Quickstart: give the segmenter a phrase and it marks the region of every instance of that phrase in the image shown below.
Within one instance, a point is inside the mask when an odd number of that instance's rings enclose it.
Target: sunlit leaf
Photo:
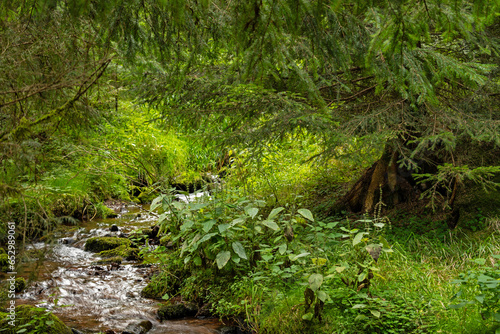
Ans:
[[[208,233],[212,228],[216,222],[216,220],[212,219],[208,221],[203,223],[202,225],[203,227],[203,231],[206,233]]]
[[[274,221],[270,220],[265,220],[261,222],[263,223],[262,224],[270,228],[275,231],[279,230],[279,227]]]
[[[232,247],[234,251],[239,257],[243,259],[247,259],[247,256],[245,250],[243,246],[240,242],[233,242],[232,245]]]
[[[218,253],[216,257],[216,262],[219,269],[222,269],[227,263],[231,257],[231,252],[229,251],[222,251]]]
[[[359,232],[354,238],[352,244],[353,242],[353,246],[355,246],[360,243],[363,238],[363,236],[367,233],[365,232]]]
[[[322,302],[326,302],[327,298],[328,300],[328,295],[323,291],[317,291],[317,295],[318,299],[322,301]]]
[[[258,213],[259,209],[257,208],[247,208],[249,209],[245,209],[245,211],[252,219],[255,218],[255,217]]]
[[[269,220],[270,220],[277,216],[280,212],[284,210],[284,208],[282,207],[277,207],[279,208],[274,208],[271,212],[267,218]]]
[[[319,274],[312,274],[309,278],[308,282],[311,289],[311,290],[315,291],[319,289],[323,282],[323,275]]]
[[[278,250],[281,255],[285,254],[285,253],[287,249],[287,245],[288,244],[284,243],[283,244],[279,246]]]
[[[312,214],[310,210],[306,209],[300,209],[296,211],[305,218],[313,222],[314,222],[314,219]]]
[[[302,257],[304,257],[308,255],[310,255],[310,253],[309,252],[305,252],[297,255],[291,254],[289,255],[289,259],[292,261],[294,261]]]

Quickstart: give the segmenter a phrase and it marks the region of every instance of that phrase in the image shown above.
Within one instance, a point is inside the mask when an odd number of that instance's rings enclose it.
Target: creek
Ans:
[[[141,291],[146,285],[153,269],[128,260],[121,264],[95,265],[100,258],[95,254],[83,250],[86,240],[91,237],[100,236],[119,236],[123,233],[127,234],[138,228],[150,227],[155,224],[156,218],[147,211],[147,207],[123,204],[116,208],[118,218],[104,219],[80,223],[77,229],[58,235],[58,243],[37,243],[27,246],[28,252],[42,257],[44,261],[35,261],[26,265],[22,276],[27,278],[30,274],[38,277],[24,292],[17,294],[17,304],[29,304],[49,309],[70,327],[86,333],[109,332],[121,333],[130,322],[142,319],[150,320],[154,327],[147,334],[172,333],[201,334],[218,333],[223,325],[216,319],[207,318],[203,319],[191,318],[159,322],[156,317],[156,312],[161,301],[141,297]],[[117,225],[120,231],[110,232],[111,225]]]

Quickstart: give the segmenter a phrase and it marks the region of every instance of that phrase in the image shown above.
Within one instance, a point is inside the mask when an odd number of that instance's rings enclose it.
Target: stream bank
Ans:
[[[85,243],[89,238],[106,236],[123,237],[138,228],[146,228],[155,224],[156,217],[147,211],[147,207],[135,205],[123,205],[114,208],[118,217],[82,223],[76,230],[58,235],[58,242],[53,244],[40,242],[28,246],[28,251],[44,257],[41,267],[34,268],[27,264],[22,274],[26,279],[30,276],[38,276],[38,280],[34,282],[24,291],[17,295],[16,305],[27,304],[49,309],[67,325],[79,333],[122,333],[130,323],[146,320],[152,324],[152,328],[147,332],[151,334],[168,333],[207,334],[220,333],[224,325],[215,318],[185,318],[177,320],[159,321],[156,314],[161,302],[156,300],[141,297],[141,291],[146,285],[154,268],[131,261],[123,261],[122,263],[96,264],[101,258],[96,254],[84,250]]]

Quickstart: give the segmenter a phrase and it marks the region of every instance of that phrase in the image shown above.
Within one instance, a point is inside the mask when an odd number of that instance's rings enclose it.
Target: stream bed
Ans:
[[[28,277],[31,271],[36,271],[38,278],[36,282],[32,282],[25,291],[17,295],[17,304],[29,304],[49,309],[70,327],[86,333],[104,332],[109,333],[121,333],[129,323],[143,319],[150,320],[154,327],[147,333],[151,334],[168,333],[205,334],[219,333],[223,324],[216,319],[207,318],[203,319],[191,318],[159,322],[156,317],[156,312],[161,301],[141,297],[140,292],[148,282],[152,268],[140,265],[132,261],[126,261],[121,264],[95,265],[100,258],[95,254],[83,250],[85,242],[88,238],[98,236],[119,236],[123,233],[128,233],[137,228],[150,227],[156,223],[155,217],[142,207],[135,205],[123,205],[116,209],[119,217],[112,219],[105,219],[81,223],[78,229],[59,236],[58,243],[54,244],[38,243],[28,246],[32,253],[43,254],[44,260],[39,268],[34,268],[28,263],[22,276]],[[118,225],[118,231],[110,232],[111,225]]]

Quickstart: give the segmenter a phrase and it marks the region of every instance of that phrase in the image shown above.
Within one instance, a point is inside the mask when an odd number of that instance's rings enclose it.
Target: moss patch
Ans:
[[[119,256],[114,256],[116,257],[111,257],[99,260],[94,263],[99,264],[107,264],[116,263],[121,264],[123,260],[123,258]]]
[[[24,278],[20,277],[19,277],[15,279],[15,292],[18,293],[24,290],[26,286],[26,282]]]
[[[141,291],[141,296],[145,298],[160,299],[166,294],[170,295],[174,295],[178,290],[180,286],[176,279],[169,278],[169,276],[164,274],[160,274],[153,277],[146,287]]]
[[[98,252],[114,249],[120,246],[124,245],[127,247],[131,247],[132,243],[130,240],[124,238],[112,237],[95,237],[87,240],[85,247],[85,251]]]
[[[133,248],[129,247],[126,245],[122,245],[118,247],[113,249],[102,251],[98,254],[101,257],[106,258],[119,257],[123,258],[127,260],[139,260],[140,258],[139,253],[138,255],[139,250],[137,248]]]
[[[67,326],[57,317],[43,308],[39,308],[28,305],[20,305],[16,307],[15,327],[9,325],[9,319],[6,313],[0,314],[0,329],[2,329],[2,333],[9,334],[14,334],[24,328],[28,330],[24,333],[40,333],[63,334],[71,334],[72,330]],[[26,328],[22,326],[27,325]]]
[[[7,272],[8,270],[8,255],[3,252],[1,252],[0,255],[0,271],[3,272]]]

